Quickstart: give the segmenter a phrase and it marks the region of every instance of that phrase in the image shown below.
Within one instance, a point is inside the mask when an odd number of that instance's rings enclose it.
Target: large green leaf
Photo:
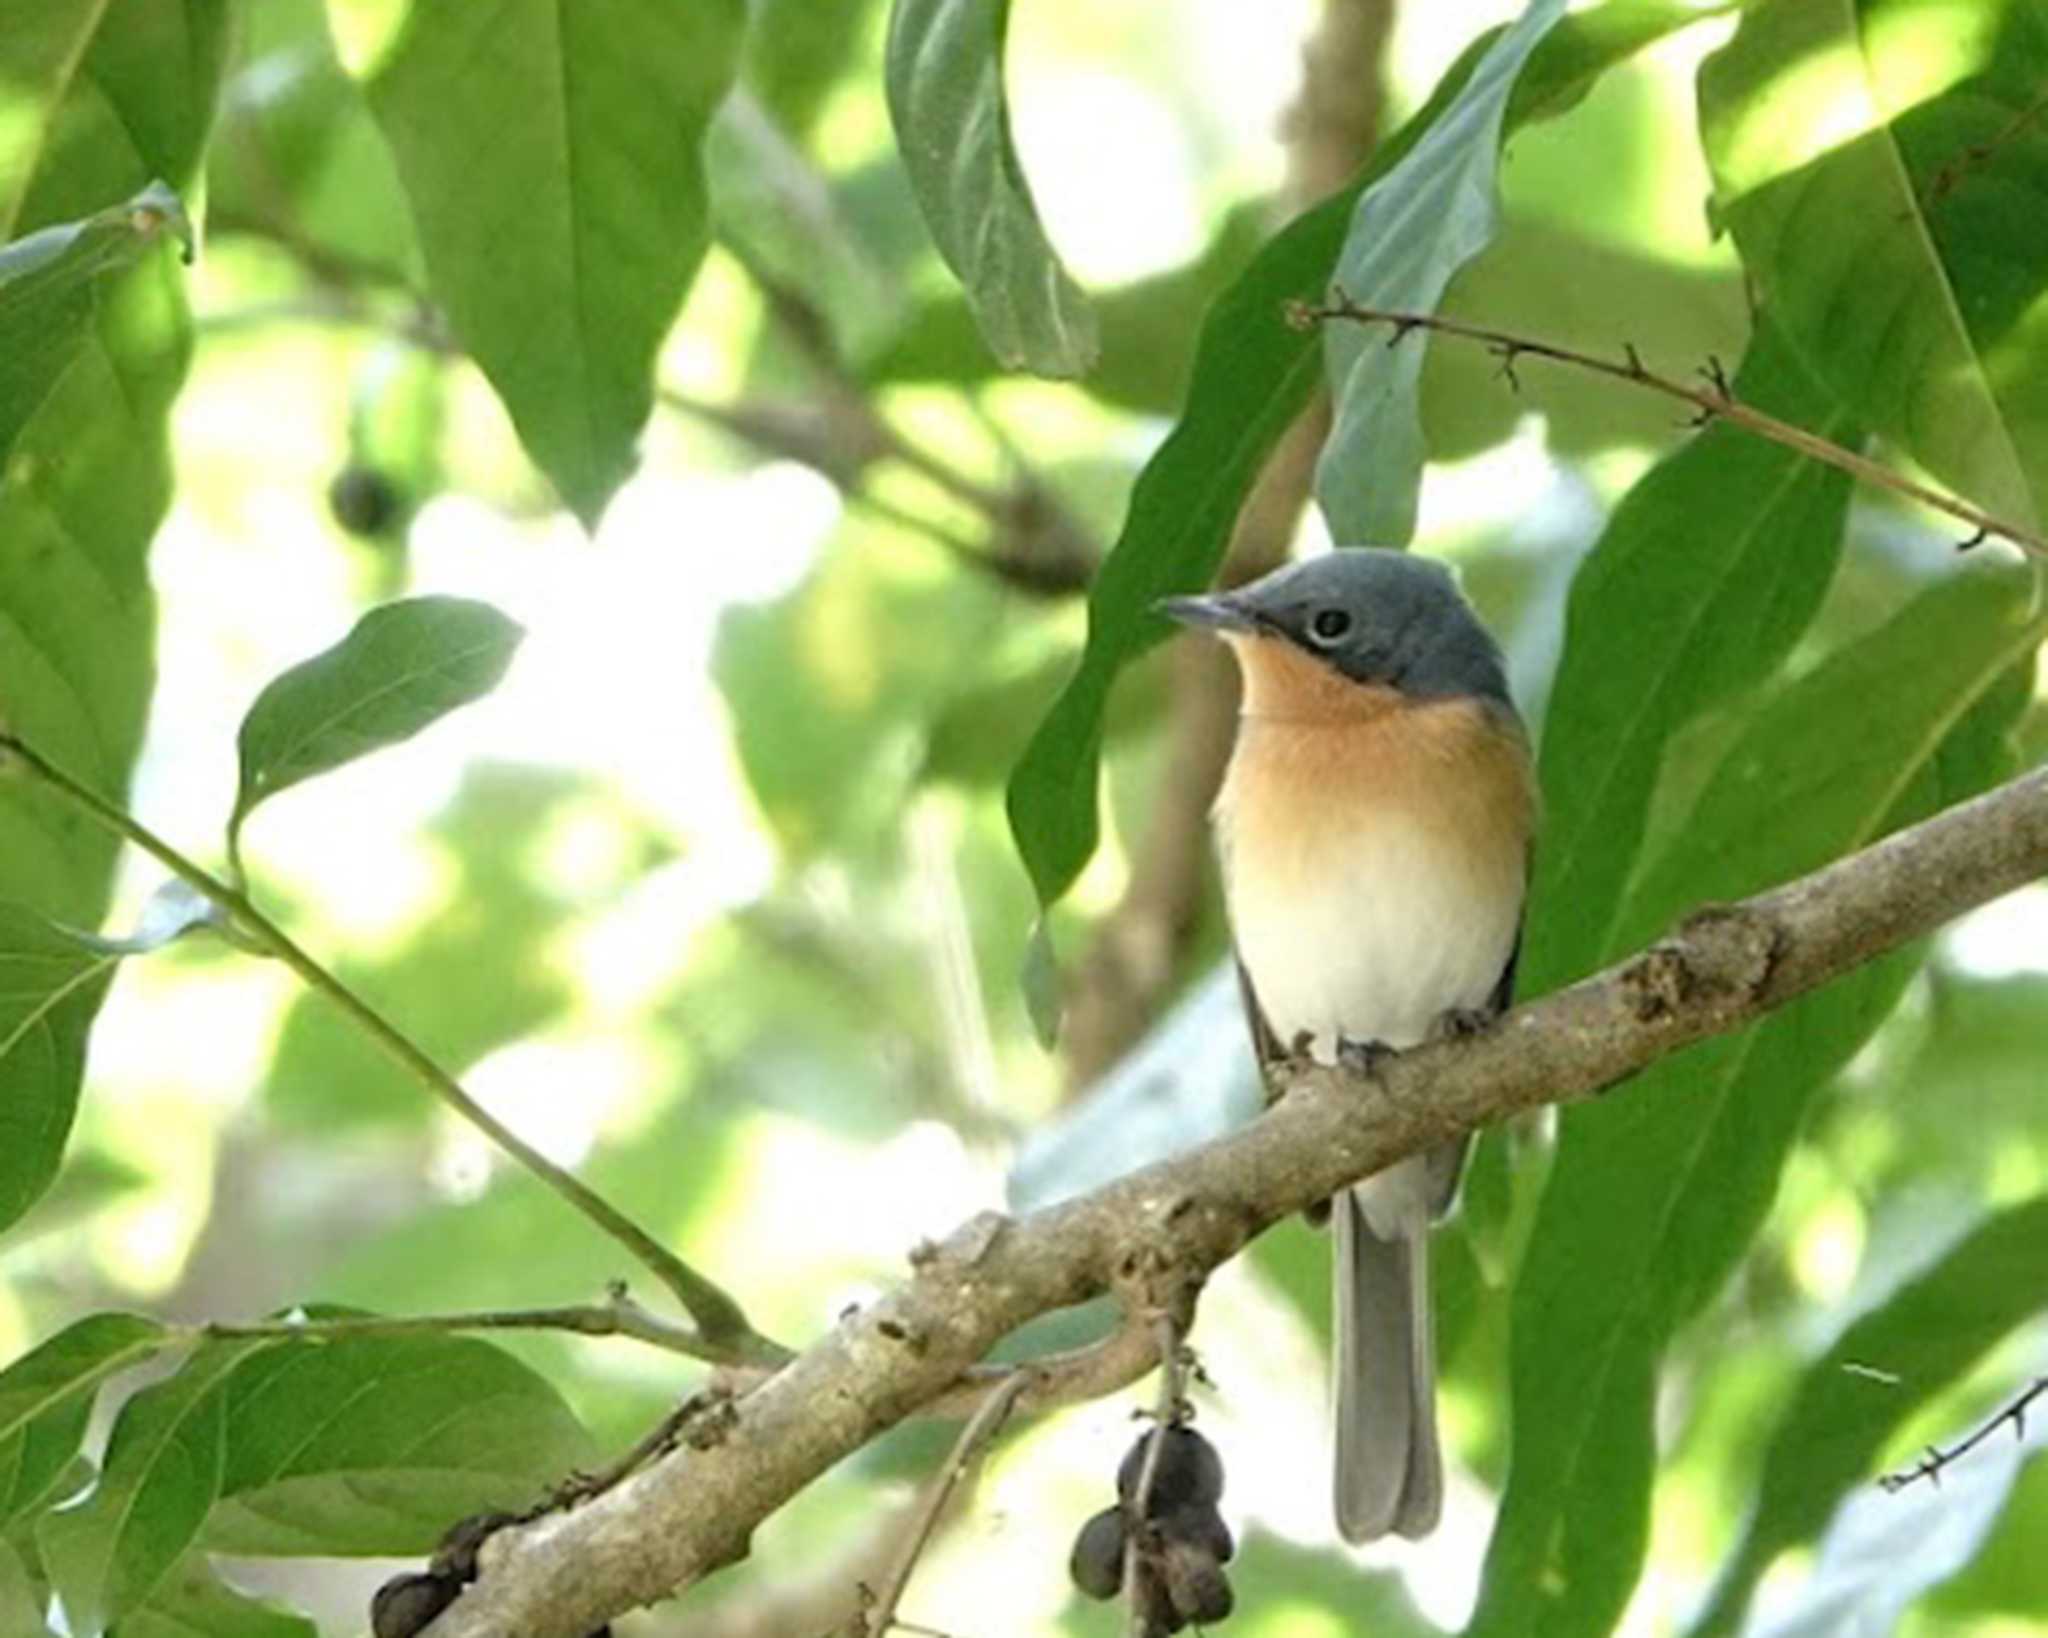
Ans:
[[[75,1632],[170,1632],[213,1599],[234,1610],[245,1601],[190,1576],[199,1549],[246,1554],[412,1554],[426,1551],[453,1520],[473,1512],[520,1505],[593,1454],[590,1441],[551,1385],[502,1350],[472,1338],[423,1336],[305,1341],[264,1339],[200,1344],[173,1376],[134,1395],[116,1419],[99,1483],[84,1502],[44,1518],[38,1536]],[[281,1618],[249,1605],[252,1634]],[[157,1626],[129,1627],[137,1612],[150,1612]]]
[[[110,1376],[150,1358],[164,1343],[164,1330],[152,1320],[110,1312],[79,1320],[0,1371],[0,1527],[44,1503],[77,1457],[97,1390]]]
[[[46,1638],[49,1630],[44,1619],[43,1600],[19,1552],[8,1541],[0,1540],[0,1631],[21,1638]]]
[[[1840,472],[1727,425],[1715,425],[1668,457],[1628,491],[1573,581],[1563,655],[1546,716],[1540,765],[1546,808],[1522,967],[1524,992],[1541,994],[1590,970],[1613,951],[1615,924],[1636,863],[1666,747],[1677,732],[1705,711],[1767,680],[1809,623],[1839,561],[1849,482]],[[1847,415],[1834,408],[1766,318],[1735,381],[1744,400],[1838,442],[1854,436]]]
[[[188,187],[209,127],[226,36],[227,0],[51,0],[9,6],[0,27],[0,238],[22,238],[67,223],[96,222],[33,275],[36,335],[25,349],[0,304],[0,714],[43,753],[103,793],[119,793],[140,743],[153,676],[153,617],[145,553],[170,494],[167,413],[186,369],[190,327],[176,253],[165,240],[145,248],[136,241],[165,224],[153,211],[125,219],[118,207],[156,182]],[[31,1062],[21,1055],[1,1070],[0,1222],[11,1221],[52,1176],[70,1124],[84,1039],[101,984],[90,980],[15,1047],[37,1059],[19,1084],[8,1076]],[[0,894],[82,928],[97,925],[106,909],[116,844],[77,813],[19,779],[0,779]],[[2,926],[15,980],[30,966],[66,960],[11,913]],[[78,282],[68,276],[96,259],[99,248],[135,264]]]
[[[655,355],[707,246],[708,203],[699,151],[706,125],[732,83],[745,17],[744,0],[621,0],[596,8],[566,0],[503,0],[495,5],[412,4],[369,81],[370,104],[396,155],[437,301],[505,403],[527,449],[588,527],[634,465],[636,440],[651,408]]]
[[[158,1582],[149,1600],[121,1619],[112,1638],[321,1638],[315,1623],[268,1602],[245,1596],[224,1584],[201,1552],[185,1556]]]
[[[1052,376],[1080,376],[1093,364],[1099,345],[1094,315],[1047,240],[1011,139],[1003,79],[1003,54],[1010,0],[895,0],[890,19],[885,74],[889,106],[907,173],[938,250],[962,281],[985,338],[1002,365]]]
[[[85,342],[95,309],[93,283],[138,262],[151,246],[169,234],[190,238],[181,202],[161,183],[154,183],[132,198],[79,221],[53,225],[0,248],[0,462],[55,388]]]
[[[1702,127],[1720,210],[1762,295],[1818,375],[1864,419],[1965,495],[2021,523],[2038,523],[2048,500],[2048,222],[2048,131],[2029,118],[2048,73],[2048,17],[2033,0],[1996,0],[1935,10],[1916,0],[1775,0],[1750,8],[1731,43],[1705,64],[1700,81]]]
[[[1856,1320],[1808,1370],[1772,1435],[1755,1493],[1755,1508],[1711,1602],[1693,1630],[1698,1638],[1736,1631],[1758,1581],[1781,1552],[1814,1539],[1845,1492],[1871,1481],[1893,1435],[1914,1413],[1961,1377],[1997,1342],[2039,1316],[2041,1291],[2048,1288],[2048,1198],[2039,1198],[1989,1217],[1885,1300]],[[1885,1373],[1881,1380],[1855,1370],[1859,1366]]]
[[[1918,959],[1911,951],[1864,967],[1748,1031],[1708,1042],[1648,1069],[1629,1090],[1569,1113],[1512,1302],[1512,1446],[1508,1481],[1471,1633],[1565,1635],[1606,1633],[1629,1597],[1644,1549],[1655,1448],[1652,1414],[1659,1359],[1672,1332],[1716,1291],[1756,1233],[1810,1094],[1849,1058],[1890,1010]],[[2010,761],[2006,734],[2030,691],[2031,652],[2040,635],[2018,576],[1962,573],[1925,591],[1878,630],[1840,650],[1761,708],[1725,756],[1675,837],[1629,897],[1618,938],[1632,947],[1695,905],[1732,899],[1810,869],[1982,787]]]
[[[344,72],[332,47],[322,0],[265,0],[246,8],[237,64],[224,89],[221,122],[209,152],[208,215],[211,233],[249,231],[273,235],[315,260],[322,253],[344,262],[368,279],[379,275],[417,285],[424,277],[418,245],[390,148],[382,137],[358,85]]]
[[[262,801],[298,783],[417,734],[448,713],[485,695],[501,680],[524,634],[519,626],[490,605],[453,597],[429,596],[383,605],[366,613],[339,644],[285,671],[265,687],[246,715],[238,735],[240,784],[230,824],[231,845],[250,812]]]
[[[230,0],[11,0],[0,21],[0,239],[16,237],[48,224],[81,218],[160,179],[182,191],[190,183],[211,126],[230,22]]]
[[[1168,627],[1152,610],[1159,597],[1203,586],[1220,563],[1238,512],[1275,442],[1306,405],[1318,379],[1318,344],[1284,319],[1288,303],[1322,297],[1360,191],[1408,154],[1461,88],[1487,41],[1467,49],[1419,112],[1376,152],[1359,179],[1288,225],[1210,309],[1203,323],[1184,414],[1137,479],[1123,529],[1090,589],[1088,637],[1078,668],[1031,741],[1008,786],[1011,827],[1042,904],[1063,896],[1095,849],[1099,833],[1097,794],[1104,711],[1112,685],[1127,662],[1165,636]],[[1566,18],[1537,46],[1504,114],[1505,130],[1565,112],[1613,65],[1699,17],[1698,8],[1663,0],[1611,0],[1610,4]]]
[[[221,1386],[236,1366],[269,1344],[252,1342],[202,1344],[175,1375],[134,1395],[123,1407],[113,1429],[98,1484],[85,1503],[45,1517],[38,1537],[74,1633],[86,1638],[148,1602],[191,1546],[219,1492],[229,1432]]]
[[[1492,40],[1452,99],[1406,155],[1360,194],[1332,279],[1348,298],[1368,307],[1432,313],[1452,275],[1491,242],[1499,220],[1496,175],[1508,102],[1529,56],[1564,12],[1563,0],[1531,0],[1522,17]],[[1346,544],[1406,544],[1414,530],[1424,453],[1418,392],[1423,360],[1419,338],[1397,346],[1355,324],[1326,325],[1324,347],[1334,409],[1332,427],[1318,462],[1314,488],[1333,537]]]
[[[817,120],[833,90],[855,66],[880,0],[838,0],[823,8],[811,0],[750,0],[748,29],[742,69],[744,79],[780,124],[795,138],[804,138]]]
[[[254,1555],[364,1555],[417,1553],[428,1550],[452,1521],[475,1512],[523,1505],[595,1455],[590,1440],[551,1384],[509,1354],[481,1340],[443,1336],[356,1338],[275,1348],[242,1361],[226,1381],[222,1395],[228,1433],[217,1504],[204,1529],[211,1550]]]
[[[44,1192],[56,1175],[73,1121],[83,1075],[86,1036],[119,957],[87,947],[23,906],[0,903],[0,1094],[0,1230],[16,1222]]]

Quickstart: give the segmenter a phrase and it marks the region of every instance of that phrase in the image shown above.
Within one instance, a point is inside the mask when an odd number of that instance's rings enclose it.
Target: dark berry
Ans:
[[[1076,1586],[1086,1595],[1097,1600],[1108,1600],[1116,1596],[1122,1585],[1126,1535],[1121,1509],[1113,1506],[1091,1517],[1078,1533],[1070,1557],[1070,1574]]]
[[[374,1638],[413,1638],[443,1612],[460,1595],[460,1584],[434,1573],[406,1573],[388,1580],[374,1593],[371,1605],[371,1625]]]
[[[1235,1545],[1231,1532],[1214,1505],[1192,1504],[1169,1512],[1157,1520],[1156,1527],[1160,1536],[1184,1541],[1201,1548],[1219,1563],[1228,1562],[1234,1555]]]
[[[1162,1447],[1146,1513],[1153,1518],[1189,1504],[1214,1505],[1223,1493],[1224,1477],[1221,1458],[1211,1443],[1189,1426],[1170,1426],[1164,1430]],[[1141,1480],[1152,1432],[1139,1437],[1120,1465],[1117,1478],[1119,1496],[1127,1502],[1133,1501]]]
[[[376,468],[352,462],[337,473],[329,486],[328,503],[333,517],[342,528],[357,537],[372,538],[384,535],[398,520],[403,506],[402,497],[392,480]]]

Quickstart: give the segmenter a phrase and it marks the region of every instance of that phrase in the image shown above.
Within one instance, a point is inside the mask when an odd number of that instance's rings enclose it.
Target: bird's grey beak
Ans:
[[[1157,612],[1183,625],[1224,632],[1255,630],[1258,624],[1256,616],[1237,598],[1229,594],[1210,596],[1189,596],[1160,599],[1153,606]]]

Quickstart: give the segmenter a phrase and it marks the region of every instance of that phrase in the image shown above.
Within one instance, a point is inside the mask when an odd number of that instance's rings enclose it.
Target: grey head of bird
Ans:
[[[1234,590],[1202,596],[1167,598],[1154,607],[1179,623],[1231,635],[1265,636],[1286,641],[1357,683],[1389,687],[1414,700],[1474,697],[1512,710],[1501,651],[1443,564],[1399,551],[1374,548],[1342,548],[1277,570]]]

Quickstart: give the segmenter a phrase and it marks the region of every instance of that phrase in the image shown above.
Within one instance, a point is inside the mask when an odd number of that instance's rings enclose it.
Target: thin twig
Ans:
[[[650,1270],[668,1287],[696,1323],[697,1356],[716,1363],[772,1363],[790,1357],[787,1350],[755,1332],[737,1302],[571,1173],[526,1142],[482,1106],[412,1040],[303,949],[242,892],[192,861],[133,817],[62,770],[12,732],[0,731],[0,766],[9,759],[113,833],[138,846],[224,912],[239,933],[336,1006],[350,1022],[408,1074],[555,1191]]]
[[[622,1336],[693,1358],[703,1358],[702,1341],[694,1331],[672,1324],[631,1299],[622,1284],[616,1284],[602,1304],[527,1309],[489,1310],[432,1315],[310,1318],[239,1324],[211,1322],[193,1328],[194,1336],[212,1341],[271,1338],[320,1342],[359,1337],[383,1337],[499,1330],[554,1330],[595,1337]]]
[[[933,1534],[951,1494],[988,1443],[997,1435],[1030,1381],[1028,1372],[1019,1368],[1008,1375],[963,1428],[942,1469],[934,1476],[879,1595],[866,1616],[866,1631],[874,1638],[880,1638],[893,1628],[916,1631],[897,1620],[897,1610],[914,1570]]]
[[[1149,1594],[1141,1583],[1140,1566],[1154,1543],[1154,1528],[1149,1518],[1150,1501],[1157,1481],[1168,1431],[1185,1418],[1187,1411],[1184,1388],[1185,1361],[1180,1330],[1171,1316],[1160,1314],[1153,1325],[1160,1362],[1160,1388],[1154,1411],[1154,1422],[1136,1484],[1130,1496],[1124,1500],[1125,1548],[1122,1584],[1129,1638],[1145,1638],[1154,1626]]]
[[[1914,1467],[1881,1476],[1877,1483],[1888,1493],[1895,1493],[1923,1479],[1939,1486],[1941,1473],[1960,1458],[1990,1438],[1999,1428],[2010,1422],[2018,1439],[2025,1439],[2027,1412],[2032,1404],[2048,1394],[2048,1375],[2036,1379],[2014,1399],[1965,1438],[1945,1449],[1932,1445]]]
[[[1766,413],[1732,396],[1718,361],[1710,359],[1703,371],[1704,385],[1694,386],[1647,369],[1631,344],[1618,361],[1548,342],[1432,314],[1379,309],[1358,305],[1338,289],[1326,304],[1291,303],[1288,321],[1302,327],[1332,320],[1391,326],[1390,347],[1417,329],[1483,344],[1508,366],[1524,355],[1564,364],[1658,392],[1694,406],[1696,425],[1720,419],[1962,521],[1979,535],[1996,535],[2028,551],[2048,555],[2048,538],[1995,516],[1959,498],[1913,480],[1865,456]]]

